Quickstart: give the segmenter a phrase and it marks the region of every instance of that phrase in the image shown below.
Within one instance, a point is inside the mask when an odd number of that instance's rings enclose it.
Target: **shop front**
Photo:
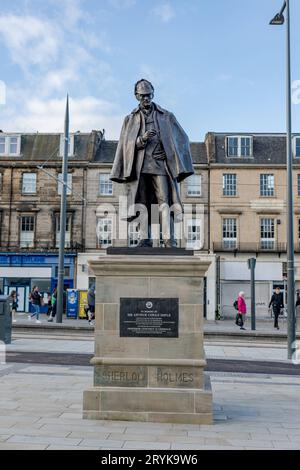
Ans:
[[[17,294],[19,312],[30,312],[29,294],[33,286],[38,286],[39,290],[42,294],[44,299],[44,306],[41,310],[47,312],[47,298],[48,292],[52,292],[57,285],[58,265],[58,255],[45,253],[34,254],[6,253],[0,253],[0,291],[4,294],[10,294],[11,291],[16,290]],[[66,289],[74,287],[74,279],[76,254],[68,254],[65,258],[65,278],[64,283]]]

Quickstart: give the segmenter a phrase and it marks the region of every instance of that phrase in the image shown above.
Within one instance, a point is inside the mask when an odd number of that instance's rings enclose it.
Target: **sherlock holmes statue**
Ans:
[[[152,246],[151,231],[151,210],[153,203],[159,206],[162,236],[165,247],[176,247],[173,227],[174,215],[178,216],[183,210],[178,189],[178,183],[194,173],[188,137],[172,113],[163,109],[152,101],[154,96],[154,88],[149,81],[142,79],[135,84],[135,97],[139,102],[139,106],[126,116],[123,125],[110,178],[114,182],[125,183],[128,208],[127,220],[132,221],[141,215],[140,207],[146,207],[148,216],[146,224],[140,224],[140,238],[139,247]],[[173,214],[170,218],[170,207]]]

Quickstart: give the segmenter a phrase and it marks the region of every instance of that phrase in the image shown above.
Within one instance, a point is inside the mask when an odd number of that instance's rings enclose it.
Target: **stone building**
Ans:
[[[37,284],[43,293],[52,290],[57,283],[60,199],[63,144],[63,136],[59,134],[18,134],[1,132],[0,138],[0,288],[2,292],[7,293],[16,288],[18,294],[20,311],[29,309],[28,294],[33,285]],[[113,163],[117,141],[105,141],[103,132],[93,130],[90,134],[78,132],[70,135],[68,167],[65,278],[65,287],[77,287],[85,290],[93,280],[88,272],[87,261],[99,256],[109,245],[135,246],[138,242],[138,226],[132,223],[122,240],[120,239],[118,210],[119,198],[123,193],[123,187],[108,180]],[[204,143],[192,143],[191,147],[195,168],[197,174],[181,184],[181,193],[183,201],[186,205],[186,221],[187,225],[185,235],[178,240],[178,245],[199,250],[208,250],[207,222],[208,192],[208,179],[206,149]],[[110,215],[113,207],[114,214]]]
[[[205,140],[207,145],[209,162],[210,194],[209,208],[210,212],[210,231],[209,249],[217,255],[215,268],[216,288],[216,309],[225,317],[235,315],[232,305],[240,290],[245,291],[248,308],[250,308],[250,272],[246,261],[251,257],[256,257],[256,299],[257,315],[268,316],[268,304],[274,287],[278,285],[284,290],[286,286],[286,139],[284,134],[256,134],[208,133]],[[300,220],[300,136],[293,136],[294,174],[293,178],[294,198],[294,227],[296,274],[296,286],[300,284],[300,260],[299,256]]]
[[[62,153],[62,136],[58,134],[6,134],[2,132],[0,136],[0,214],[1,218],[0,243],[0,288],[2,292],[7,293],[16,288],[18,294],[20,311],[29,309],[28,294],[33,285],[37,284],[43,293],[54,288],[57,282],[57,276],[60,204]],[[65,285],[72,288],[76,282],[76,253],[83,250],[85,245],[85,197],[88,161],[92,159],[102,134],[96,131],[89,134],[78,133],[70,136],[67,199],[67,219],[65,273]]]

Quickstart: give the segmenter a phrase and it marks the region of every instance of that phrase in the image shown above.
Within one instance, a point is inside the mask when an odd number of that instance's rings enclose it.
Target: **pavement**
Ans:
[[[300,371],[294,375],[272,373],[272,368],[266,373],[258,373],[254,366],[251,373],[240,372],[210,371],[213,393],[214,425],[199,425],[86,420],[82,419],[82,392],[93,384],[93,368],[89,366],[65,365],[45,363],[41,364],[18,362],[13,356],[13,352],[43,354],[59,353],[77,356],[93,354],[94,343],[93,328],[88,331],[67,329],[61,330],[40,327],[36,329],[13,328],[12,344],[7,346],[10,362],[0,365],[0,449],[48,449],[92,450],[101,449],[118,450],[141,449],[183,450],[214,449],[220,450],[263,449],[300,450]],[[255,365],[268,360],[286,365],[286,338],[277,337],[275,331],[273,338],[239,336],[235,338],[227,334],[226,339],[209,336],[205,338],[205,351],[208,359],[233,360],[237,365],[247,360]],[[223,330],[234,331],[234,325],[227,323],[221,325]],[[205,328],[220,328],[219,322],[214,325],[205,324]],[[265,330],[273,333],[271,325],[265,322]]]
[[[273,321],[270,317],[258,318],[256,321],[256,327],[255,331],[251,331],[251,324],[250,317],[247,317],[245,325],[245,331],[236,326],[233,319],[224,319],[216,321],[212,321],[204,320],[204,333],[206,337],[222,337],[226,336],[239,337],[260,337],[266,339],[274,339],[286,338],[287,334],[287,319],[281,316],[279,320],[279,330],[275,329],[273,325]],[[95,329],[84,319],[72,319],[63,317],[63,322],[60,324],[55,321],[49,323],[46,314],[40,314],[41,323],[36,323],[34,319],[28,321],[28,314],[17,313],[17,322],[13,324],[13,330],[45,330],[48,335],[48,331],[58,331],[65,332],[69,331],[86,333],[91,332]],[[298,334],[300,340],[300,330]]]
[[[227,359],[244,360],[267,361],[277,361],[288,362],[287,357],[287,347],[285,342],[279,343],[268,343],[248,341],[249,342],[206,340],[204,344],[206,357],[210,359]],[[14,333],[11,344],[6,346],[6,352],[37,352],[85,354],[93,354],[94,350],[94,338],[90,337],[83,339],[73,338],[69,336],[53,335],[50,337],[46,337],[35,335],[28,336],[20,333]]]
[[[92,384],[93,372],[92,367],[22,364],[12,363],[0,365],[1,386],[0,391],[0,450],[9,449],[50,449],[89,450],[103,449],[116,450],[140,449],[173,450],[224,449],[228,450],[243,449],[300,449],[300,376],[271,376],[267,374],[249,374],[216,372],[210,373],[213,391],[214,425],[199,425],[86,420],[82,419],[82,392]]]

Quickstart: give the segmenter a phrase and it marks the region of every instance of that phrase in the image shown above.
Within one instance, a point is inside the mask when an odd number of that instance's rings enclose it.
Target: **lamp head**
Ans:
[[[277,14],[276,14],[272,20],[271,20],[269,24],[272,25],[283,25],[285,20],[284,17],[284,15],[280,13],[279,13]]]

